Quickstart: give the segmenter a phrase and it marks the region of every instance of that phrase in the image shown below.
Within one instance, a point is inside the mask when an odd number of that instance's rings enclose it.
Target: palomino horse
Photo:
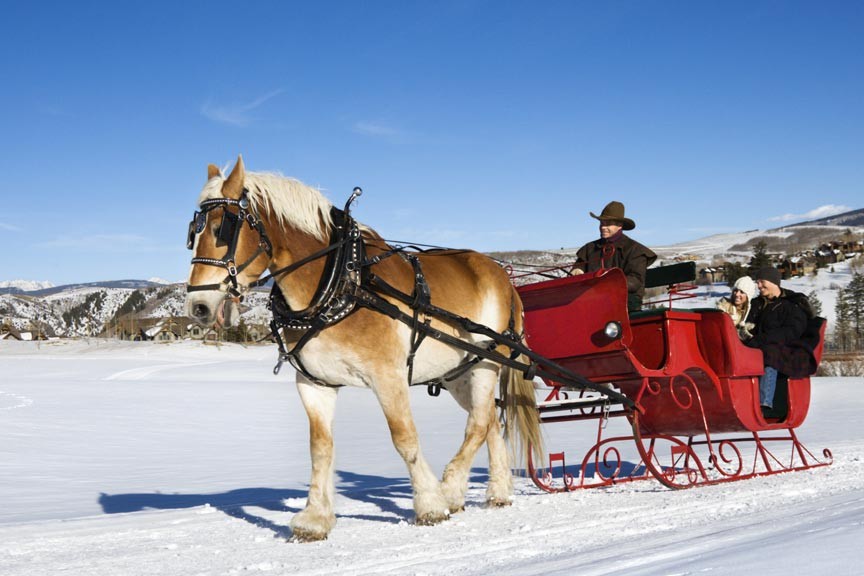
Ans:
[[[485,499],[491,507],[510,504],[513,490],[508,453],[495,411],[495,389],[500,377],[501,394],[509,408],[506,429],[515,428],[511,446],[541,445],[533,385],[520,371],[475,356],[431,337],[419,344],[415,327],[361,305],[341,313],[304,339],[308,327],[293,326],[281,331],[289,346],[303,340],[302,348],[291,360],[298,369],[297,386],[309,420],[312,473],[307,505],[290,521],[294,540],[324,540],[335,524],[332,420],[339,386],[358,386],[374,391],[388,423],[393,443],[407,466],[413,490],[413,504],[417,524],[434,525],[463,508],[471,463],[484,440],[488,448],[490,475]],[[272,174],[246,172],[240,157],[227,179],[212,164],[188,235],[194,252],[188,286],[187,313],[204,326],[229,324],[237,319],[235,302],[269,269],[290,310],[309,310],[328,274],[327,248],[337,229],[331,204],[319,192],[295,180]],[[522,305],[504,270],[487,257],[468,250],[418,254],[417,259],[393,252],[370,228],[354,228],[365,252],[364,269],[397,290],[410,295],[415,289],[415,278],[421,267],[431,304],[497,331],[522,334]],[[409,403],[408,380],[423,382],[449,374],[453,376],[445,388],[468,413],[463,443],[438,481],[422,454]],[[424,320],[445,334],[481,347],[490,342],[454,324],[432,318]],[[411,306],[390,295],[382,296],[392,309],[417,316]]]

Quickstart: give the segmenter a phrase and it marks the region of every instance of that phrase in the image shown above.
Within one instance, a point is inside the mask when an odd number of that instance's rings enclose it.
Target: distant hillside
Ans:
[[[791,225],[786,227],[807,226],[830,226],[853,227],[864,227],[864,209],[858,209],[852,211],[832,216]]]
[[[749,257],[755,244],[764,241],[768,252],[790,254],[813,249],[822,244],[833,241],[857,239],[864,237],[864,209],[858,209],[843,214],[766,230],[753,230],[739,233],[721,234],[673,245],[652,247],[662,259],[673,259],[681,257],[693,257],[709,263],[717,260],[741,261]],[[850,231],[852,238],[845,238]]]
[[[184,284],[165,285],[148,281],[134,280],[121,280],[69,285],[34,291],[0,294],[0,322],[9,323],[18,330],[28,331],[34,324],[51,328],[42,332],[64,337],[85,336],[95,336],[101,334],[108,324],[121,317],[150,318],[183,317],[186,292]],[[259,324],[269,322],[269,312],[266,307],[268,292],[264,290],[249,295],[245,303],[241,308],[242,316],[247,324]]]
[[[104,281],[56,286],[39,289],[26,292],[26,294],[33,296],[48,296],[62,292],[66,292],[75,290],[95,288],[109,288],[132,289],[151,288],[163,286],[163,284],[151,281],[141,280],[116,280],[114,281]]]

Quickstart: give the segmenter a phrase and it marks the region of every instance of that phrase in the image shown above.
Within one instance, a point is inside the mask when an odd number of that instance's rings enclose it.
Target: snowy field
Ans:
[[[651,481],[558,495],[543,494],[526,479],[519,477],[514,505],[505,509],[484,509],[485,454],[477,457],[466,510],[434,528],[413,526],[409,485],[403,464],[392,448],[383,418],[371,393],[358,390],[341,391],[337,420],[337,526],[327,541],[309,544],[290,543],[289,520],[304,504],[309,473],[306,420],[289,370],[274,378],[275,348],[91,341],[41,343],[0,342],[0,553],[0,572],[3,576],[82,575],[397,574],[401,575],[572,574],[684,575],[689,574],[862,574],[864,531],[864,378],[816,378],[810,415],[798,434],[814,453],[830,447],[836,460],[831,467],[674,493]],[[425,453],[439,474],[461,440],[464,415],[446,393],[436,400],[417,388],[411,392]],[[546,427],[552,438],[582,438],[580,428]]]

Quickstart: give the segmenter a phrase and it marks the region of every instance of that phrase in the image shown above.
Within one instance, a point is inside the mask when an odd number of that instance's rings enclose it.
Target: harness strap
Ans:
[[[412,386],[427,386],[429,395],[436,397],[439,395],[442,388],[446,389],[446,384],[460,377],[481,360],[480,356],[475,356],[464,361],[441,376],[424,382],[416,383],[411,383]],[[497,343],[493,341],[488,344],[491,351],[497,347]]]
[[[411,324],[410,348],[407,360],[408,372],[408,383],[411,384],[413,380],[413,371],[415,355],[426,335],[426,332],[418,330],[419,320],[419,315],[430,305],[431,297],[429,286],[425,279],[419,259],[413,255],[407,255],[414,271],[415,284],[413,294],[413,302],[410,304],[413,311],[413,316]],[[430,395],[437,396],[440,392],[440,388],[433,394],[433,389],[430,384]],[[429,320],[427,317],[424,322],[428,324]]]
[[[280,327],[274,317],[270,325],[272,333],[276,339],[279,350],[278,360],[273,370],[274,375],[278,375],[284,362],[288,361],[296,371],[300,373],[310,381],[318,385],[336,388],[342,387],[342,385],[328,383],[312,375],[305,366],[299,356],[299,353],[306,344],[322,330],[325,326],[323,322],[317,322],[308,330],[303,334],[296,344],[292,347],[291,351],[287,351],[283,340],[280,333]]]
[[[303,266],[328,254],[340,248],[341,244],[331,244],[326,247],[311,254],[304,258],[284,267],[270,273],[249,284],[250,288],[259,287],[265,285],[271,279],[288,274]]]
[[[238,274],[244,270],[259,256],[267,251],[260,245],[254,254],[238,267],[233,263],[233,257],[229,260],[223,260],[200,257],[196,257],[191,260],[192,264],[203,264],[227,268],[228,276],[220,283],[197,285],[187,285],[187,292],[191,292],[209,290],[220,290],[223,286],[227,286],[226,280],[230,281],[233,286],[227,290],[234,296],[241,296],[241,292],[238,287],[236,278]],[[249,286],[253,287],[255,283]]]
[[[520,371],[529,379],[537,376],[580,388],[586,388],[600,393],[630,408],[635,408],[636,404],[628,397],[576,374],[560,365],[533,352],[518,339],[500,334],[485,326],[432,305],[428,305],[426,312],[435,318],[460,327],[469,332],[486,336],[493,341],[518,351],[520,355],[524,355],[532,361],[528,364],[447,334],[426,323],[416,325],[417,329],[425,332],[434,339],[477,356]],[[375,293],[365,289],[358,291],[357,304],[372,309],[409,325],[413,318],[404,313],[396,306]],[[369,282],[372,286],[409,305],[411,297],[397,290],[376,276],[370,275]]]

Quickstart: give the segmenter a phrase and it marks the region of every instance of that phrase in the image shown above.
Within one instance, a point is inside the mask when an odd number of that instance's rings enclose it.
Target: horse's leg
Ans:
[[[508,453],[493,402],[490,419],[490,424],[486,438],[489,461],[489,480],[486,493],[486,503],[490,506],[507,506],[512,504],[513,490],[513,484]]]
[[[463,509],[470,467],[482,443],[489,440],[493,428],[497,431],[494,407],[494,393],[498,378],[498,367],[489,363],[482,363],[471,370],[467,379],[452,387],[451,392],[457,400],[468,412],[468,417],[463,442],[458,452],[446,467],[444,472],[442,487],[452,513]],[[503,443],[493,438],[489,445],[490,455],[490,490],[494,489],[496,499],[502,497],[501,490],[506,488],[501,482],[502,463],[499,449],[503,448]],[[506,469],[506,449],[503,462],[509,481],[509,469]]]
[[[403,378],[390,378],[384,385],[380,379],[374,389],[387,421],[394,446],[407,465],[413,491],[413,502],[417,525],[432,525],[446,520],[449,515],[447,502],[442,493],[440,483],[422,454],[411,410],[408,389]]]
[[[306,508],[293,517],[290,523],[294,539],[301,541],[311,541],[325,539],[334,526],[336,521],[334,510],[334,448],[332,432],[332,425],[338,388],[315,385],[311,383],[298,373],[297,378],[297,387],[309,420],[310,432],[311,478]]]

